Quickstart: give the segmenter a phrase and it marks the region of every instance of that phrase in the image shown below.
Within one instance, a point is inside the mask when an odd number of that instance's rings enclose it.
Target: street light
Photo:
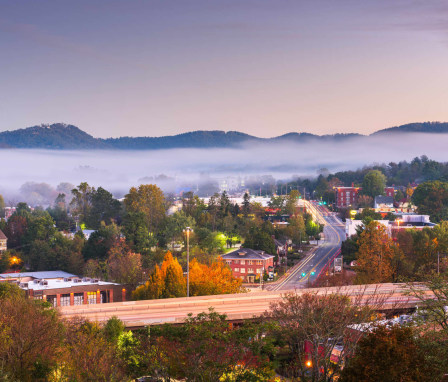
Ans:
[[[187,239],[187,297],[189,297],[189,240],[190,232],[194,232],[193,231],[190,227],[186,227],[183,231],[186,235]]]

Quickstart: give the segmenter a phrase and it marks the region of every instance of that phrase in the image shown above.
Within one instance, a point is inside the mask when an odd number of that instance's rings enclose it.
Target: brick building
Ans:
[[[351,186],[353,187],[335,187],[336,199],[336,206],[339,208],[356,207],[358,203],[358,198],[361,191],[363,187],[357,187]],[[384,192],[384,196],[393,198],[395,194],[394,187],[385,187]]]
[[[6,251],[7,249],[7,238],[5,234],[0,229],[0,252]]]
[[[273,271],[274,261],[274,255],[267,254],[263,251],[256,250],[245,248],[241,248],[231,252],[222,256],[222,258],[230,267],[234,276],[240,278],[245,282],[255,282],[255,279],[265,272]]]
[[[48,271],[42,272],[8,273],[0,274],[0,282],[13,282],[23,289],[30,298],[46,300],[52,303],[54,307],[62,306],[91,304],[97,304],[113,302],[120,302],[126,300],[126,289],[119,284],[101,281],[97,279],[87,278],[81,278],[75,275],[60,271]]]

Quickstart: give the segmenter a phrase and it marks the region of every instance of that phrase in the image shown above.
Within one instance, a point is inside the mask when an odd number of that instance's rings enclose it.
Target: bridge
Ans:
[[[58,308],[62,318],[84,317],[92,321],[103,322],[114,316],[118,317],[128,328],[137,328],[152,325],[168,323],[182,323],[187,317],[189,313],[196,315],[211,308],[221,314],[226,314],[230,322],[238,322],[258,316],[269,310],[271,303],[280,302],[285,293],[292,292],[302,294],[307,292],[322,295],[333,293],[344,295],[350,298],[353,303],[360,304],[375,305],[379,298],[382,304],[372,307],[379,311],[394,314],[395,312],[413,309],[419,303],[418,299],[407,295],[407,287],[403,284],[390,284],[379,284],[323,288],[305,288],[288,291],[274,291],[252,292],[239,294],[219,295],[183,298],[133,301],[93,305],[66,306]]]

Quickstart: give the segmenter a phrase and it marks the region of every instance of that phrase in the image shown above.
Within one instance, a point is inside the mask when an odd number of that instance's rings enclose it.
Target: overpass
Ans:
[[[83,317],[93,321],[103,322],[114,316],[118,317],[129,328],[135,328],[164,323],[182,323],[187,317],[189,313],[196,315],[211,308],[222,314],[226,314],[229,321],[237,322],[258,316],[269,310],[270,304],[280,301],[286,292],[294,292],[301,294],[308,292],[322,295],[336,293],[347,296],[355,303],[373,305],[376,298],[382,299],[381,307],[372,307],[383,312],[397,312],[395,311],[415,308],[420,300],[406,295],[407,287],[403,284],[394,284],[390,283],[354,286],[323,288],[306,288],[287,291],[268,291],[237,294],[205,296],[196,297],[133,301],[93,305],[68,306],[57,308],[63,318]]]

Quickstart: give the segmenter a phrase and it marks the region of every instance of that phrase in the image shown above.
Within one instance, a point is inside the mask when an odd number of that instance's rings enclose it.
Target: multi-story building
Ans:
[[[0,274],[0,282],[9,282],[16,283],[30,298],[46,300],[56,307],[63,306],[91,304],[97,304],[113,302],[120,302],[126,300],[126,289],[119,284],[101,281],[97,279],[89,278],[81,278],[75,275],[60,271],[47,271],[43,272],[8,273]]]
[[[336,199],[336,205],[338,208],[357,207],[359,194],[362,189],[361,187],[354,187],[353,185],[350,187],[335,187]],[[385,187],[384,192],[385,197],[391,197],[393,198],[395,194],[394,187]]]
[[[234,276],[240,278],[245,282],[252,283],[258,278],[266,272],[269,272],[273,270],[274,262],[274,255],[267,254],[263,251],[255,250],[247,248],[241,248],[222,256],[222,258],[230,267]]]
[[[359,187],[355,187],[351,186],[353,187],[337,187],[335,188],[336,196],[336,204],[338,208],[345,208],[351,206],[356,206],[358,202],[358,197],[359,191],[362,189]]]

